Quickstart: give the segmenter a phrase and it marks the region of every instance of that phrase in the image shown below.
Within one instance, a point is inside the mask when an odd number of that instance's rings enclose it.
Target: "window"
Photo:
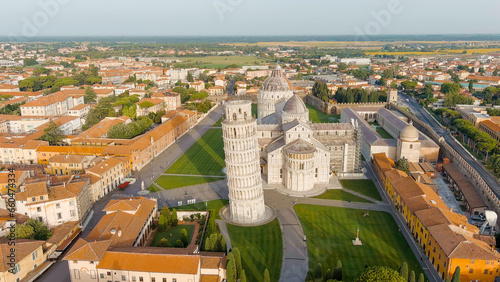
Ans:
[[[488,274],[488,269],[485,269],[484,272],[484,274]]]
[[[109,276],[111,276],[111,272],[108,271],[107,274]]]
[[[70,201],[69,204],[71,207],[73,205],[73,201]]]
[[[134,276],[132,276],[132,281],[136,281],[136,277]]]
[[[163,278],[163,282],[167,282],[167,278]]]
[[[145,281],[143,279],[143,277],[139,277],[139,281],[141,282]]]
[[[14,270],[14,274],[18,273],[18,271],[19,273],[21,269],[19,264],[16,264]]]
[[[413,149],[413,144],[410,144],[410,149]]]
[[[40,196],[40,200],[43,200],[45,198],[42,196]]]
[[[153,276],[151,279],[151,282],[155,282],[155,278]]]
[[[469,273],[473,273],[473,268],[469,268]]]
[[[62,214],[61,213],[57,213],[57,218],[60,219],[62,218]]]
[[[71,216],[75,216],[75,211],[74,210],[70,210],[70,214]]]
[[[75,279],[80,279],[80,271],[78,269],[74,269],[74,275]]]
[[[36,249],[32,254],[32,260],[35,260],[38,256]]]
[[[37,207],[37,212],[41,212],[41,207]]]
[[[122,281],[126,281],[126,276],[125,275],[121,275],[121,279]]]
[[[32,197],[32,200],[33,202],[36,201],[36,197]]]
[[[60,203],[56,203],[56,208],[60,208],[61,207]]]
[[[172,282],[177,282],[176,278],[172,278]]]

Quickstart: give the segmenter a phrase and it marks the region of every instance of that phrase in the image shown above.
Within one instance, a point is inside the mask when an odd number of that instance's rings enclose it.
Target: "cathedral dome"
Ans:
[[[409,125],[404,128],[401,132],[400,135],[400,139],[403,141],[413,142],[418,141],[419,137],[419,133],[417,129],[414,127],[412,122],[410,121]]]
[[[305,104],[301,98],[294,94],[285,104],[283,108],[283,111],[291,114],[301,114],[307,112],[308,112],[308,110]]]
[[[283,75],[281,67],[277,64],[273,69],[271,73],[270,77],[265,80],[260,90],[269,91],[279,92],[284,91],[288,91],[292,90],[292,87],[290,82]]]

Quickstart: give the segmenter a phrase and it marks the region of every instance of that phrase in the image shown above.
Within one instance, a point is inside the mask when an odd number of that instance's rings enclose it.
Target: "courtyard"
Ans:
[[[169,239],[168,240],[171,246],[174,246],[176,241],[181,239],[181,231],[182,229],[186,229],[188,237],[188,241],[191,242],[194,230],[195,230],[195,225],[193,224],[180,224],[175,227],[162,231],[157,231],[155,235],[151,244],[151,246],[157,246],[158,242],[163,238]]]
[[[309,116],[310,120],[314,123],[338,123],[340,118],[340,115],[329,115],[320,111],[308,104],[306,104],[306,106],[309,111]]]

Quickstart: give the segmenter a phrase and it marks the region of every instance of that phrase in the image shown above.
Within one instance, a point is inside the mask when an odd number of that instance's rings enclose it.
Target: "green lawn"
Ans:
[[[186,205],[177,207],[175,208],[179,211],[183,211],[190,210],[188,211],[194,210],[201,211],[205,211],[208,206],[208,210],[214,209],[216,212],[216,219],[220,219],[219,214],[220,209],[225,206],[229,204],[229,200],[223,199],[218,199],[220,200],[216,200],[208,201],[207,207],[205,203],[206,202],[194,203],[196,204]]]
[[[370,201],[365,199],[347,192],[339,189],[331,189],[333,190],[328,190],[324,193],[318,196],[314,197],[315,198],[332,200],[349,201],[356,202],[373,203]]]
[[[308,104],[306,104],[307,109],[308,107],[309,112],[309,116],[310,120],[314,123],[338,123],[340,118],[340,115],[329,115],[324,113],[320,111]]]
[[[368,179],[361,179],[357,180],[340,180],[341,185],[345,188],[362,194],[377,200],[382,201],[382,198],[372,180]]]
[[[153,185],[151,185],[148,187],[148,191],[151,193],[154,193],[160,191],[162,190],[160,189],[155,185],[151,184]]]
[[[164,238],[168,239],[171,246],[174,246],[176,241],[180,240],[181,236],[180,233],[182,229],[186,229],[188,237],[189,242],[191,242],[191,240],[195,227],[195,225],[186,225],[182,224],[184,225],[177,225],[176,227],[160,232],[159,231],[156,233],[152,243],[151,246],[156,246],[161,239]],[[172,237],[170,237],[170,234],[172,234]]]
[[[387,139],[394,139],[383,127],[379,126],[376,129],[376,131],[382,138]]]
[[[187,176],[167,176],[163,175],[158,178],[155,182],[161,187],[166,190],[171,189],[179,188],[181,187],[194,185],[206,183],[222,180],[225,178],[221,177],[222,178],[214,177],[209,177]],[[151,192],[157,192],[151,190],[147,189]]]
[[[223,125],[221,125],[223,118],[222,117],[212,126],[215,127],[220,127]]]
[[[165,173],[174,174],[213,175],[217,175],[224,176],[222,170],[225,166],[224,157],[222,133],[222,129],[210,129],[174,163],[165,171]]]
[[[366,265],[371,266],[378,265],[391,267],[397,271],[404,260],[408,263],[410,271],[414,269],[417,277],[422,271],[416,259],[403,236],[398,230],[397,225],[390,214],[384,212],[370,211],[368,217],[363,217],[363,210],[307,205],[296,205],[294,208],[302,224],[307,240],[309,259],[309,267],[314,270],[317,264],[321,262],[324,274],[328,268],[333,269],[338,259],[342,261],[344,281],[353,281],[357,274],[363,270]],[[361,239],[363,246],[358,246],[351,245],[356,236],[356,230],[359,226]]]
[[[175,67],[180,68],[190,67],[207,68],[224,68],[230,65],[236,65],[240,67],[246,65],[250,65],[273,64],[274,62],[265,60],[251,56],[207,56],[203,57],[183,57],[171,58],[181,60],[181,63],[175,64]]]
[[[277,219],[265,225],[254,227],[242,227],[228,224],[227,226],[231,241],[233,247],[238,247],[241,253],[243,267],[245,270],[247,281],[263,281],[263,274],[266,268],[269,270],[271,281],[278,281],[280,276],[283,252],[282,245],[282,239],[281,230]]]

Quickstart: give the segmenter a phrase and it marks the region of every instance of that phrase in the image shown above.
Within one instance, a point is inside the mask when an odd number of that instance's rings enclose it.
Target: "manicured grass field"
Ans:
[[[263,274],[266,268],[269,270],[271,281],[278,281],[280,276],[283,252],[282,245],[282,239],[280,227],[277,219],[265,225],[254,227],[242,227],[228,224],[227,226],[231,241],[233,247],[238,247],[241,253],[242,263],[246,273],[247,281],[263,281]]]
[[[372,180],[368,179],[361,179],[357,180],[340,180],[341,185],[345,188],[362,194],[377,200],[382,201],[382,198]]]
[[[398,229],[397,225],[390,214],[384,212],[370,211],[368,217],[363,217],[363,210],[307,205],[296,205],[294,208],[302,224],[307,240],[309,259],[309,267],[314,270],[318,263],[322,264],[324,274],[328,268],[334,269],[337,260],[341,260],[343,268],[343,281],[353,281],[357,274],[363,270],[366,265],[371,266],[377,265],[390,267],[397,270],[404,260],[408,263],[410,271],[414,270],[417,276],[423,272],[403,236]],[[356,237],[356,230],[359,226],[360,232],[359,238],[362,242],[363,246],[353,246],[352,242]]]
[[[205,203],[206,202],[202,202],[189,205],[180,206],[176,208],[179,211],[189,211],[193,210],[204,211],[208,208],[208,210],[214,209],[216,212],[216,219],[220,219],[219,214],[220,209],[225,206],[229,204],[229,200],[223,199],[218,199],[220,200],[216,200],[208,201],[207,207]]]
[[[195,143],[174,163],[165,171],[165,173],[174,174],[212,175],[217,175],[224,176],[222,170],[225,166],[224,157],[222,133],[222,129],[210,129]]]
[[[194,185],[206,183],[222,180],[225,178],[221,177],[222,178],[214,177],[209,177],[187,176],[167,176],[163,175],[158,178],[155,182],[161,187],[166,190],[171,189],[179,188],[181,187]]]
[[[172,247],[176,244],[174,243],[181,238],[181,234],[180,233],[182,229],[186,229],[188,237],[188,241],[191,242],[191,240],[195,227],[195,225],[190,225],[192,224],[187,225],[181,224],[183,225],[177,225],[176,227],[160,232],[159,231],[156,233],[152,243],[151,246],[156,246],[161,239],[164,238],[168,239]],[[172,234],[172,237],[170,237],[170,234]]]
[[[153,185],[151,185],[147,188],[150,193],[154,193],[162,190],[160,189],[155,185],[151,184]]]
[[[308,107],[309,112],[309,116],[310,120],[314,123],[338,123],[341,116],[337,115],[329,115],[324,113],[320,111],[308,104],[306,104],[307,109]]]
[[[365,199],[347,192],[339,189],[331,189],[333,190],[328,190],[324,193],[318,196],[314,197],[315,198],[332,200],[349,201],[356,202],[373,203],[370,201]]]
[[[382,138],[387,139],[394,139],[384,128],[379,126],[379,127],[376,128],[376,131]]]
[[[230,65],[236,65],[240,66],[249,65],[255,65],[268,64],[272,65],[274,62],[265,60],[251,56],[208,56],[204,57],[188,57],[172,58],[181,60],[183,62],[175,64],[176,67],[188,67],[211,68],[224,68]]]

